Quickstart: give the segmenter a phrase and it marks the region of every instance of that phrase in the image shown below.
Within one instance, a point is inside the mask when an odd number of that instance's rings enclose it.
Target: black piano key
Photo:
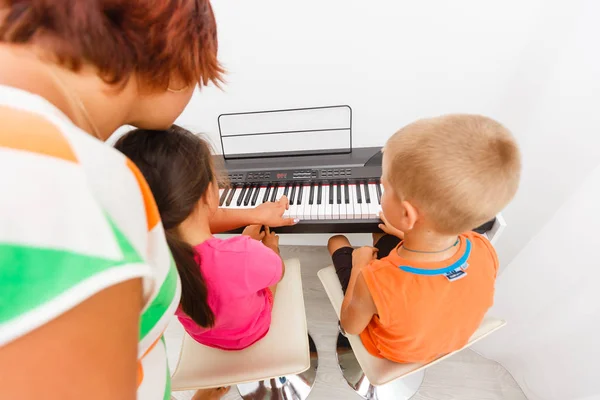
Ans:
[[[318,185],[317,202],[318,205],[322,204],[322,183],[319,183]]]
[[[288,195],[290,187],[290,184],[289,183],[285,185],[284,193],[284,197],[285,196],[289,198],[289,195]]]
[[[330,183],[329,188],[329,204],[333,204],[334,202],[334,186],[336,186],[332,183]]]
[[[347,182],[346,182],[343,184],[344,188],[344,199],[346,204],[349,204],[350,197],[349,192],[349,187]]]
[[[255,206],[257,202],[259,194],[261,187],[260,185],[257,185],[253,195],[252,197],[251,204],[253,206]]]
[[[380,184],[381,183],[377,182],[375,183],[377,196],[378,202],[378,204],[381,204],[381,196],[382,194]]]
[[[313,205],[314,194],[314,190],[315,188],[314,183],[311,183],[310,187],[309,200],[309,205]]]
[[[278,191],[278,187],[276,184],[273,188],[270,200],[271,202],[275,202],[276,200],[277,195]]]
[[[248,188],[246,185],[244,185],[239,196],[237,202],[237,206],[240,207],[244,199],[245,194]]]
[[[337,200],[337,204],[341,204],[342,203],[341,196],[341,185],[338,183],[337,185],[336,183]]]
[[[269,194],[271,189],[271,187],[268,183],[267,185],[264,196],[263,195],[262,203],[263,203],[267,202],[269,198]]]
[[[302,204],[302,200],[303,186],[301,183],[299,186],[298,194],[297,205],[301,205]]]
[[[356,190],[357,202],[358,204],[362,204],[362,195],[361,186],[359,182],[357,182],[356,186]]]
[[[230,191],[226,201],[226,206],[229,207],[236,192],[238,188],[234,186]]]
[[[292,186],[290,198],[290,205],[294,205],[295,204],[295,200],[297,188],[297,185],[293,184],[292,185]]]
[[[219,206],[223,206],[223,204],[225,201],[227,197],[228,191],[229,193],[229,187],[225,187],[222,194],[220,198],[219,205]]]
[[[364,182],[365,193],[365,197],[366,203],[371,203],[370,195],[368,186],[368,182]]]
[[[253,190],[255,190],[255,187],[253,186],[251,186],[249,187],[244,200],[244,206],[248,206],[252,197]]]

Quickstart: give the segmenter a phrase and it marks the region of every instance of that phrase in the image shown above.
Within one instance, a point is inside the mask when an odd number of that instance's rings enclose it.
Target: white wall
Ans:
[[[597,287],[600,280],[600,262],[598,258],[600,215],[597,210],[600,203],[600,160],[596,160],[598,166],[535,237],[508,266],[498,280],[495,304],[489,313],[508,320],[506,327],[474,346],[476,350],[504,365],[513,375],[530,400],[567,400],[600,399],[599,369],[600,351],[599,339],[600,329],[600,292]]]
[[[225,92],[209,87],[196,94],[178,122],[192,130],[208,133],[218,147],[217,115],[227,112],[338,104],[348,104],[353,108],[354,146],[382,145],[395,130],[417,118],[451,112],[483,113],[499,119],[515,132],[523,151],[524,169],[521,191],[504,214],[509,225],[498,246],[503,265],[507,264],[559,206],[600,156],[600,114],[596,109],[600,101],[600,52],[597,45],[600,29],[594,18],[600,11],[600,3],[592,1],[531,1],[429,0],[419,2],[338,0],[305,0],[301,2],[262,0],[235,2],[213,0],[219,28],[220,58],[229,72]],[[303,243],[323,243],[323,237],[304,238]]]

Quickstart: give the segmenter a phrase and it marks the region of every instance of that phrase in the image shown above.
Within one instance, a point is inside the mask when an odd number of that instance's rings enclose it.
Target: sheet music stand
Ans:
[[[219,130],[224,159],[257,158],[306,155],[347,154],[352,152],[352,109],[347,105],[329,106],[221,114],[218,118]]]

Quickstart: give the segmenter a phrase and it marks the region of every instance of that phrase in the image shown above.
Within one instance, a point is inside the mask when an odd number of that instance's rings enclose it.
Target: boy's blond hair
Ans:
[[[515,195],[519,182],[521,165],[519,149],[511,133],[499,123],[489,118],[477,115],[455,114],[420,120],[408,125],[397,132],[389,139],[385,147],[386,159],[388,163],[386,177],[399,199],[411,202],[440,233],[456,234],[473,229],[494,217]]]

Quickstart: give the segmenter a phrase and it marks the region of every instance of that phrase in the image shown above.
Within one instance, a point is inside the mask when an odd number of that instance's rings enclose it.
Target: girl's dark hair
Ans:
[[[181,309],[200,326],[211,328],[214,324],[214,314],[209,306],[207,296],[207,287],[197,262],[199,256],[190,245],[182,240],[178,232],[178,227],[194,210],[198,202],[207,191],[210,183],[216,180],[211,154],[209,146],[204,140],[179,126],[173,125],[170,129],[163,131],[155,131],[136,129],[126,134],[117,141],[115,147],[129,158],[139,169],[146,180],[155,198],[166,234],[167,241],[175,261],[182,283]]]

